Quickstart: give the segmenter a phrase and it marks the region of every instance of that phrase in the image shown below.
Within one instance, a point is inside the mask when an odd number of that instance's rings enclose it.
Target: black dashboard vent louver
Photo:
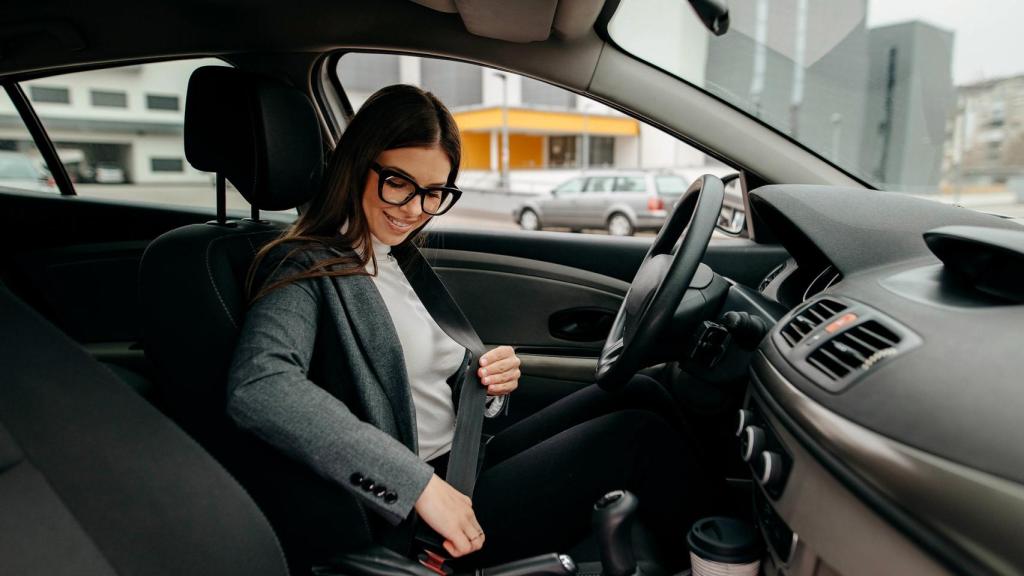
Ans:
[[[816,368],[833,381],[841,380],[855,371],[868,369],[880,360],[896,355],[901,340],[900,336],[877,321],[870,320],[857,325],[825,342],[807,357],[807,362]]]
[[[847,308],[846,304],[833,300],[823,298],[815,302],[790,320],[780,333],[782,337],[789,346],[794,346],[812,331],[827,320]]]

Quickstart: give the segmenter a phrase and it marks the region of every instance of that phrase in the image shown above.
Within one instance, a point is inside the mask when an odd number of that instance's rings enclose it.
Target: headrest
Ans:
[[[235,186],[250,204],[262,210],[283,210],[296,207],[308,200],[320,185],[323,169],[322,141],[318,120],[310,102],[302,92],[273,79],[225,66],[205,66],[194,71],[189,81],[185,113],[185,154],[190,164],[198,170],[221,173]]]

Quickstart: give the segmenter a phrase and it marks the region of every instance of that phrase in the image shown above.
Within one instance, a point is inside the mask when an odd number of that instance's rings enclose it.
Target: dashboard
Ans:
[[[768,275],[760,287],[761,296],[789,310],[772,328],[752,357],[749,390],[734,431],[755,482],[755,513],[769,551],[765,574],[1024,574],[1024,343],[1024,226],[997,217],[897,194],[819,186],[768,186],[750,192],[751,209],[764,228],[758,232],[782,244],[793,257]]]

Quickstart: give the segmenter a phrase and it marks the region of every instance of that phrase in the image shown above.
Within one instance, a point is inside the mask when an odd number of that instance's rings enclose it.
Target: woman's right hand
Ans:
[[[483,545],[485,538],[483,531],[477,521],[470,498],[459,492],[449,484],[434,474],[421,494],[415,505],[415,509],[421,518],[444,539],[443,546],[454,559],[479,550]]]

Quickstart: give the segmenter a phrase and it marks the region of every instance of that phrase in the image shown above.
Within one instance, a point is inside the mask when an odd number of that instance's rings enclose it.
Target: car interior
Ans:
[[[725,194],[721,179],[708,175],[695,181],[654,238],[495,229],[427,228],[425,255],[486,345],[514,344],[524,373],[506,416],[486,421],[485,432],[496,433],[587,384],[614,389],[641,370],[671,390],[712,472],[728,481],[731,500],[722,512],[753,529],[762,574],[1024,574],[1024,452],[1021,448],[1024,229],[1010,219],[878,190],[734,106],[624,51],[607,33],[620,0],[426,0],[222,2],[102,0],[88,3],[41,2],[6,6],[0,29],[0,81],[55,180],[58,192],[0,188],[0,574],[318,574],[314,562],[342,542],[350,553],[334,560],[337,574],[435,574],[417,559],[389,551],[376,525],[371,538],[338,520],[340,510],[359,506],[353,497],[236,428],[223,412],[227,370],[246,304],[245,280],[253,256],[321,186],[325,160],[354,112],[343,82],[330,72],[346,52],[373,52],[420,55],[490,66],[556,85],[650,124],[737,169],[745,217],[742,236],[714,234]],[[210,209],[80,195],[21,83],[63,74],[199,57],[217,58],[227,65],[199,67],[191,76],[184,108],[184,155],[191,168],[211,174]],[[478,571],[489,575],[660,573],[659,566],[689,564],[688,525],[680,525],[678,550],[649,550],[643,530],[602,532],[577,547]],[[688,5],[715,34],[728,29],[728,12],[719,0],[692,0]],[[227,186],[240,192],[249,208],[228,207]]]

